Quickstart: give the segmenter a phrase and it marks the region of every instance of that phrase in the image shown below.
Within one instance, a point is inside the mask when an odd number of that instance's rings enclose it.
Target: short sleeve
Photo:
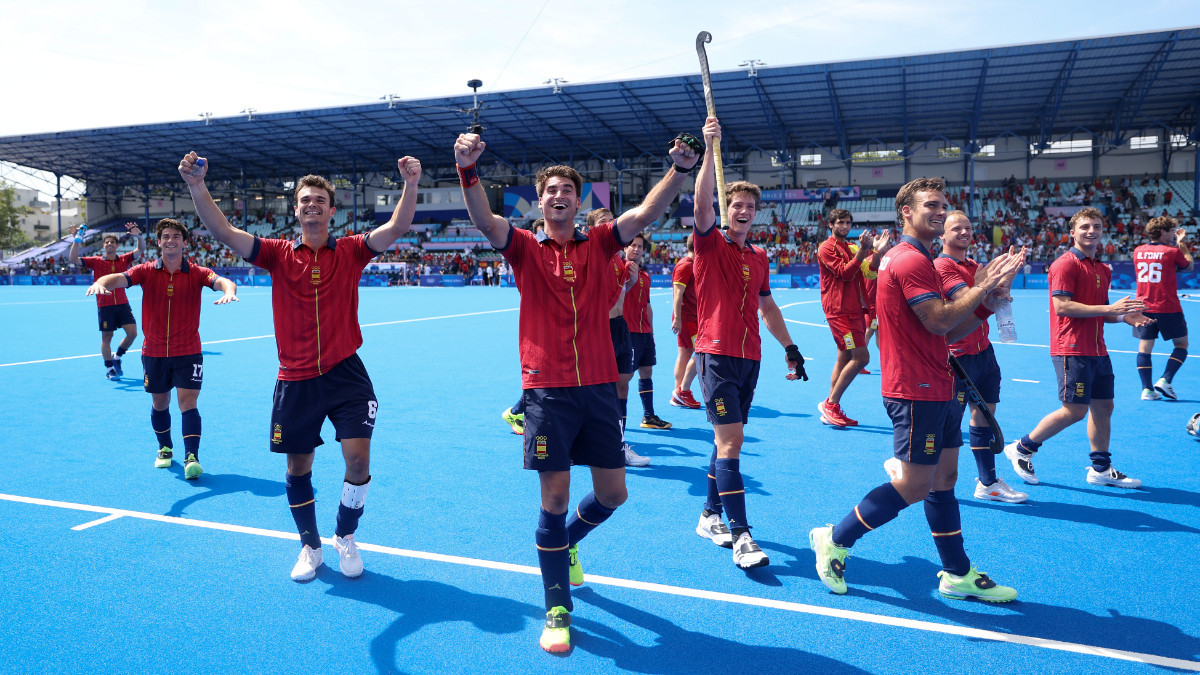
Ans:
[[[342,238],[337,241],[338,245],[347,244],[351,246],[354,253],[355,260],[360,266],[364,267],[374,258],[379,254],[370,247],[367,242],[368,234],[363,234]]]
[[[1064,296],[1069,298],[1074,296],[1075,282],[1074,266],[1067,265],[1061,257],[1058,261],[1051,265],[1048,275],[1048,284],[1051,296]]]
[[[692,283],[694,276],[693,264],[681,262],[677,264],[673,272],[672,277],[673,284],[686,285]]]
[[[209,288],[213,288],[215,282],[219,277],[214,270],[204,266],[198,265],[190,265],[191,278]]]
[[[942,298],[940,278],[933,266],[923,255],[914,252],[909,254],[901,255],[892,260],[893,272],[902,293],[910,307],[931,300]]]
[[[124,274],[127,280],[129,286],[139,285],[144,282],[149,269],[153,267],[152,263],[142,263],[128,269]]]
[[[289,245],[285,241],[277,239],[262,239],[255,236],[251,254],[245,260],[256,266],[269,271],[274,267],[279,258],[279,244]]]
[[[536,236],[531,232],[510,226],[509,235],[509,239],[505,246],[499,249],[502,255],[513,267],[515,271],[522,263],[526,249],[530,244],[537,245]]]
[[[961,289],[968,286],[958,268],[958,263],[952,259],[946,258],[938,258],[934,260],[934,266],[941,281],[941,289],[946,298],[950,298]]]

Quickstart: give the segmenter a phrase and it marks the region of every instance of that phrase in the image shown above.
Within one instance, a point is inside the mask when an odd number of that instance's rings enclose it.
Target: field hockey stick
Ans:
[[[955,356],[949,355],[949,362],[957,377],[963,382],[967,392],[967,396],[970,401],[980,412],[993,432],[993,438],[990,444],[991,449],[995,455],[1002,454],[1005,443],[1003,433],[999,424],[976,386],[968,376],[964,368]]]
[[[709,117],[716,117],[711,77],[705,48],[705,44],[710,42],[712,38],[711,34],[706,31],[701,31],[696,37],[696,48],[700,66],[707,113]],[[721,146],[719,139],[714,139],[712,143],[714,156],[718,198],[721,226],[729,227],[728,214],[728,208],[725,197],[725,183],[723,173]]]

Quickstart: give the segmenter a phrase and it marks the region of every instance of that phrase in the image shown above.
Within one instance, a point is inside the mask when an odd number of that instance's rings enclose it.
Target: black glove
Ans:
[[[804,368],[804,358],[796,345],[793,344],[786,347],[786,358],[788,362],[794,365],[794,371],[798,379],[806,381],[809,379]]]
[[[706,150],[706,146],[703,140],[687,132],[680,132],[676,137],[669,142],[668,146],[668,150],[674,147],[675,140],[681,140],[695,152],[698,156],[703,156]]]

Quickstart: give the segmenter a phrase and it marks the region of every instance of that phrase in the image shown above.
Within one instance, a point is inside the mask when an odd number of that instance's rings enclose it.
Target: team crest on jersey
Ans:
[[[218,276],[214,273],[216,272],[211,272],[206,276],[206,281],[210,283],[214,281],[217,277]]]
[[[747,264],[743,264],[742,267],[743,280],[747,283],[750,281],[750,268]]]
[[[279,424],[275,424],[273,427],[271,440],[272,444],[278,445],[282,443],[282,426]]]
[[[1101,288],[1102,284],[1100,275],[1096,275],[1095,279],[1096,281],[1096,286],[1097,288]]]
[[[725,416],[727,413],[727,411],[722,398],[718,398],[713,400],[715,407],[718,416]]]
[[[535,458],[544,460],[548,458],[547,436],[538,436],[535,440]]]
[[[169,297],[173,297],[174,291],[174,285],[169,283],[166,287],[166,295]]]
[[[565,281],[573,283],[576,279],[576,275],[571,262],[567,260],[564,260],[563,265],[563,277]]]
[[[311,270],[311,281],[312,285],[319,285],[321,280],[321,272],[319,267],[313,267]]]
[[[924,453],[928,455],[931,455],[935,453],[936,449],[936,438],[935,434],[927,434],[926,437]]]
[[[1085,393],[1085,385],[1081,382],[1077,382],[1075,385],[1075,397],[1083,397]]]

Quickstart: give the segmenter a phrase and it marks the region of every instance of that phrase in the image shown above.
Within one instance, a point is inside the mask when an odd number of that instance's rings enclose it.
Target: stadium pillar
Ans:
[[[780,190],[780,214],[779,218],[780,222],[786,221],[787,213],[786,209],[787,203],[786,199],[787,183],[786,177],[787,167],[786,162],[781,162],[780,171],[780,179],[781,183]]]
[[[247,228],[248,200],[248,196],[247,185],[244,176],[244,167],[239,170],[240,178],[240,185],[242,200],[242,216],[241,229],[245,230]]]
[[[1194,164],[1193,179],[1193,189],[1192,216],[1200,215],[1200,145],[1193,145]]]
[[[56,173],[55,175],[56,179],[56,192],[57,216],[57,221],[58,239],[62,238],[61,191],[61,175]]]
[[[352,208],[351,217],[353,229],[357,230],[358,191],[358,177],[356,163],[352,171]]]
[[[148,173],[146,173],[143,192],[144,206],[144,213],[145,223],[142,229],[146,232],[150,232],[150,211],[149,207],[150,203],[150,190]]]
[[[968,179],[969,183],[968,202],[968,217],[973,223],[976,219],[974,195],[975,197],[975,170],[974,153],[970,152],[967,157],[968,165]]]

